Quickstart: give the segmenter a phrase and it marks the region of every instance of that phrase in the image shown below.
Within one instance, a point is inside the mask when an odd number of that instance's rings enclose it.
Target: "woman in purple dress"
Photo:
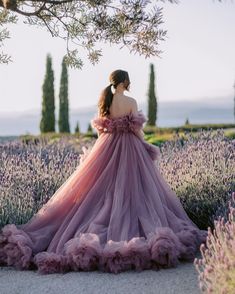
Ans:
[[[26,224],[8,224],[3,227],[0,233],[0,266],[12,266],[20,270],[31,270],[35,269],[40,273],[44,274],[73,271],[84,271],[97,270],[115,273],[128,270],[156,269],[172,267],[176,267],[180,260],[193,261],[201,243],[206,241],[207,231],[199,229],[187,215],[179,199],[162,176],[157,166],[161,154],[159,148],[144,141],[142,128],[146,118],[141,110],[139,110],[135,99],[124,95],[124,90],[129,90],[130,80],[127,72],[122,70],[116,70],[110,74],[110,85],[102,91],[98,105],[98,115],[93,118],[91,122],[99,135],[91,149],[85,151],[76,170]]]

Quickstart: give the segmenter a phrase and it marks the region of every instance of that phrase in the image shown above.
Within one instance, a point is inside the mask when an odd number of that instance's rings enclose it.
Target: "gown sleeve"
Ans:
[[[159,161],[161,158],[161,152],[159,147],[144,140],[143,143],[146,149],[153,161],[155,161],[159,162]]]
[[[161,152],[159,147],[153,144],[147,142],[142,135],[141,132],[143,132],[143,125],[147,120],[147,119],[143,113],[142,110],[139,110],[137,115],[137,119],[135,119],[135,125],[134,132],[141,140],[146,150],[150,156],[153,161],[159,161],[161,157]]]

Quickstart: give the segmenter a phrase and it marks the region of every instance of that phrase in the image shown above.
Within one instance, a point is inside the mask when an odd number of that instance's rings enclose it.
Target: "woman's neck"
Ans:
[[[115,90],[114,94],[117,95],[123,95],[124,94],[124,90],[122,89],[115,89]]]
[[[125,89],[120,83],[115,90],[114,93],[114,94],[121,95],[125,94],[124,93]]]

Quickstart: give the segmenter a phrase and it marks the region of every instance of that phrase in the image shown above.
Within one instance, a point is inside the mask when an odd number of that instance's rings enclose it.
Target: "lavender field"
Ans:
[[[163,143],[160,147],[162,155],[160,161],[155,163],[181,201],[185,209],[191,218],[200,228],[208,230],[207,244],[200,247],[202,257],[194,259],[194,265],[198,273],[199,287],[203,293],[221,293],[232,294],[235,290],[234,280],[235,250],[235,150],[235,140],[226,137],[223,130],[213,131],[201,131],[196,134],[185,133],[183,137],[176,135],[173,140]],[[95,142],[96,138],[75,138],[71,136],[56,138],[49,137],[33,141],[23,141],[19,139],[0,143],[0,228],[8,223],[25,223],[37,212],[76,169],[84,155],[83,147],[91,148]]]
[[[207,131],[200,131],[196,137],[189,134],[185,134],[186,141],[176,137],[173,141],[167,142],[161,145],[162,158],[158,164],[158,167],[172,188],[180,198],[185,209],[194,222],[201,228],[207,229],[208,226],[214,227],[214,220],[220,215],[226,216],[228,210],[227,205],[231,192],[235,190],[234,166],[235,158],[235,141],[225,137],[222,129],[215,132]],[[44,139],[35,143],[29,142],[25,143],[18,139],[0,144],[0,227],[8,223],[25,223],[43,205],[75,170],[79,163],[82,147],[92,147],[96,138],[77,139],[68,136],[54,140]]]
[[[221,214],[227,217],[228,210],[227,205],[228,201],[231,197],[232,192],[235,191],[235,141],[226,137],[223,129],[219,129],[214,132],[210,131],[199,131],[196,136],[191,134],[186,134],[186,142],[179,138],[173,141],[163,144],[161,150],[163,155],[160,164],[160,168],[166,179],[170,184],[172,188],[180,198],[183,205],[192,220],[202,229],[207,229],[209,226],[214,228],[214,221]]]
[[[72,173],[76,168],[79,163],[79,156],[82,152],[82,147],[91,145],[94,140],[93,138],[79,140],[68,136],[64,136],[59,140],[55,139],[51,140],[49,138],[34,142],[25,142],[18,139],[8,142],[0,143],[0,227],[8,223],[24,223],[45,203]]]

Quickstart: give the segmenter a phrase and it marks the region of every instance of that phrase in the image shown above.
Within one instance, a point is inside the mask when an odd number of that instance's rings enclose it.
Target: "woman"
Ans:
[[[121,70],[116,70],[110,74],[110,84],[101,94],[98,106],[98,116],[92,119],[92,126],[97,129],[99,135],[91,149],[85,151],[81,158],[79,166],[43,207],[25,224],[21,225],[9,224],[3,227],[0,236],[0,265],[11,265],[18,269],[36,269],[40,273],[45,274],[58,272],[99,270],[116,273],[127,270],[159,269],[176,266],[180,260],[193,260],[200,244],[206,241],[207,231],[199,229],[189,218],[183,208],[179,199],[161,175],[156,165],[160,158],[160,149],[144,141],[142,126],[147,119],[138,107],[135,99],[124,95],[124,91],[129,89],[130,83],[128,72]]]

